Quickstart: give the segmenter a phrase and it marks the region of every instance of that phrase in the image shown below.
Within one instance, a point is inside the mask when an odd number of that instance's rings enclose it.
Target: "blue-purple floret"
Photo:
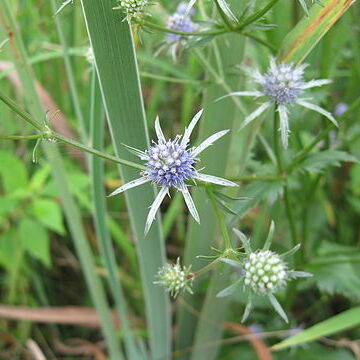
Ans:
[[[288,64],[280,64],[274,68],[271,68],[264,76],[263,93],[271,98],[271,100],[277,104],[282,105],[290,104],[295,102],[299,97],[302,92],[302,87],[304,84],[302,73],[303,72],[293,68],[293,66]]]
[[[178,7],[176,13],[168,17],[167,26],[168,29],[173,30],[184,32],[195,32],[197,28],[195,23],[193,23],[190,17],[191,13],[189,15],[185,15],[187,4],[185,3],[180,3]],[[185,38],[184,36],[179,34],[174,34],[168,33],[166,37],[166,41],[170,43],[177,42]]]
[[[148,160],[146,165],[148,169],[146,175],[156,184],[169,187],[173,186],[179,188],[183,186],[185,181],[191,178],[196,172],[194,164],[199,160],[191,156],[191,155],[187,149],[178,143],[178,137],[174,140],[170,140],[164,143],[163,142],[155,143],[146,153],[148,157]]]

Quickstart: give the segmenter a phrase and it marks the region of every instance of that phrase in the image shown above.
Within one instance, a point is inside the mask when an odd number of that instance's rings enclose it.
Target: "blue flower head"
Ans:
[[[197,180],[224,186],[236,186],[238,185],[228,180],[213,176],[200,173],[194,166],[200,161],[197,156],[216,141],[228,133],[229,130],[222,130],[212,135],[205,140],[197,147],[189,147],[190,136],[201,116],[203,111],[201,110],[195,115],[182,136],[178,135],[174,139],[166,140],[160,125],[159,118],[155,119],[155,129],[157,136],[157,141],[153,141],[153,145],[147,150],[143,151],[127,146],[129,150],[137,155],[141,160],[146,161],[146,169],[141,173],[141,177],[123,185],[109,195],[112,196],[123,192],[134,187],[150,182],[161,187],[159,192],[150,208],[145,227],[145,234],[148,232],[159,208],[162,201],[172,187],[181,192],[189,211],[195,220],[199,222],[199,216],[191,196],[186,182],[190,180]]]
[[[315,87],[319,87],[331,83],[331,80],[325,79],[312,80],[307,82],[304,80],[303,76],[306,65],[295,66],[294,64],[276,63],[275,58],[270,58],[270,66],[268,70],[264,75],[255,69],[245,69],[248,75],[259,85],[260,89],[252,91],[241,91],[233,92],[222,97],[219,100],[228,96],[252,96],[256,98],[264,97],[264,100],[258,108],[247,116],[245,118],[241,126],[241,129],[260,116],[263,112],[274,104],[279,115],[280,121],[280,130],[282,143],[285,150],[288,146],[288,139],[290,131],[289,126],[289,120],[288,115],[290,106],[295,105],[299,105],[319,113],[329,119],[333,124],[337,126],[336,120],[332,114],[319,106],[308,101],[310,99],[301,97],[305,90]]]

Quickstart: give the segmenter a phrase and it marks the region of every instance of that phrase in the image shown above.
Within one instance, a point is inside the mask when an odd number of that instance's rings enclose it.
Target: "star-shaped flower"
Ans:
[[[189,33],[194,32],[198,29],[198,26],[191,20],[191,16],[194,12],[192,8],[189,13],[187,10],[188,4],[182,1],[178,6],[176,12],[172,15],[168,17],[167,23],[166,27],[170,30],[185,32]],[[189,37],[178,34],[171,33],[167,33],[165,40],[166,43],[161,49],[164,47],[168,47],[171,54],[175,62],[176,60],[177,54],[187,43]]]
[[[267,109],[274,103],[279,114],[280,120],[280,128],[282,143],[285,150],[288,146],[288,137],[290,132],[288,116],[289,106],[297,104],[309,109],[317,112],[329,119],[334,125],[338,126],[337,122],[332,114],[319,106],[307,101],[308,99],[301,97],[304,90],[325,85],[331,83],[331,80],[324,79],[312,80],[308,82],[304,82],[303,75],[306,65],[301,65],[297,67],[294,64],[276,63],[274,58],[270,58],[270,67],[266,74],[262,75],[258,70],[247,69],[248,75],[252,77],[254,81],[260,85],[261,89],[257,91],[245,91],[233,92],[222,97],[219,100],[229,96],[252,96],[256,98],[263,97],[268,98],[257,109],[246,117],[243,122],[240,129],[243,128],[262,114]]]
[[[141,177],[123,185],[108,196],[113,196],[123,192],[134,187],[150,182],[161,187],[161,188],[150,208],[145,227],[145,234],[147,234],[159,208],[161,203],[171,187],[175,188],[182,193],[183,196],[190,213],[197,222],[200,222],[199,216],[189,191],[186,182],[190,180],[198,180],[222,186],[238,186],[235,183],[218,177],[201,173],[195,168],[195,164],[200,161],[197,156],[216,141],[229,132],[229,130],[222,130],[212,135],[205,140],[197,147],[189,147],[189,142],[191,134],[204,111],[202,110],[195,115],[186,129],[183,136],[179,135],[172,139],[166,140],[161,128],[158,116],[155,121],[155,131],[158,138],[148,150],[143,151],[127,146],[127,148],[142,160],[146,161],[146,170],[141,173]]]
[[[285,258],[295,253],[300,248],[300,244],[287,252],[282,254],[278,254],[270,250],[269,251],[275,228],[274,222],[272,221],[268,235],[263,248],[253,252],[250,245],[250,241],[240,230],[233,229],[235,233],[239,238],[243,245],[246,254],[240,262],[226,259],[223,261],[239,269],[241,275],[237,281],[217,294],[217,298],[227,296],[234,292],[242,283],[244,289],[248,294],[248,300],[242,320],[243,323],[247,318],[252,308],[252,300],[254,295],[263,296],[267,296],[275,310],[287,323],[288,319],[282,307],[274,295],[279,290],[286,287],[288,281],[298,278],[311,277],[312,274],[305,272],[292,270],[288,268]]]

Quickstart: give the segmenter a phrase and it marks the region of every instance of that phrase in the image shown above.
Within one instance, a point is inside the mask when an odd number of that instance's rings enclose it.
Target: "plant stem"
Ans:
[[[273,135],[274,151],[275,154],[279,176],[281,176],[283,170],[282,161],[279,143],[279,136],[278,132],[279,126],[279,114],[276,110],[276,107],[274,110]]]
[[[268,4],[261,9],[257,11],[257,12],[250,16],[241,24],[234,29],[238,30],[238,31],[243,29],[249,25],[253,23],[265,15],[279,0],[271,0]]]
[[[53,131],[46,127],[46,125],[41,125],[40,123],[33,119],[31,115],[21,109],[13,100],[9,98],[0,92],[0,99],[16,113],[23,119],[35,127],[42,133],[38,135],[39,138],[42,137],[49,140],[56,140],[87,152],[107,160],[123,165],[131,167],[136,169],[143,170],[147,168],[142,165],[107,154],[87,146],[75,140],[66,137]]]
[[[27,140],[38,139],[42,137],[42,135],[11,135],[9,136],[0,136],[0,140]]]
[[[33,119],[31,115],[18,107],[18,106],[12,99],[8,97],[0,91],[0,100],[2,101],[10,108],[22,118],[33,126],[38,130],[43,133],[47,130],[46,126]]]
[[[292,240],[293,246],[298,245],[298,240],[296,226],[292,209],[291,205],[290,194],[288,188],[287,177],[284,180],[284,198],[285,210],[287,218],[289,223]],[[283,174],[283,167],[280,147],[279,142],[279,136],[278,132],[279,124],[279,115],[275,108],[274,113],[273,136],[274,147],[274,151],[276,159],[279,177],[283,177],[282,172]]]
[[[221,256],[219,257],[207,265],[200,269],[194,273],[194,277],[198,277],[213,269],[220,261],[223,257],[224,256]]]

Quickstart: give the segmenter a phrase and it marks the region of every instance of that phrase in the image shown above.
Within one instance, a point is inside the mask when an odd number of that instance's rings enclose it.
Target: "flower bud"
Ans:
[[[192,295],[192,287],[194,276],[194,274],[190,272],[191,267],[181,266],[180,263],[180,259],[178,258],[175,264],[167,264],[159,269],[157,276],[159,280],[154,282],[154,284],[158,284],[164,286],[171,296],[175,297],[182,291],[187,291]]]

